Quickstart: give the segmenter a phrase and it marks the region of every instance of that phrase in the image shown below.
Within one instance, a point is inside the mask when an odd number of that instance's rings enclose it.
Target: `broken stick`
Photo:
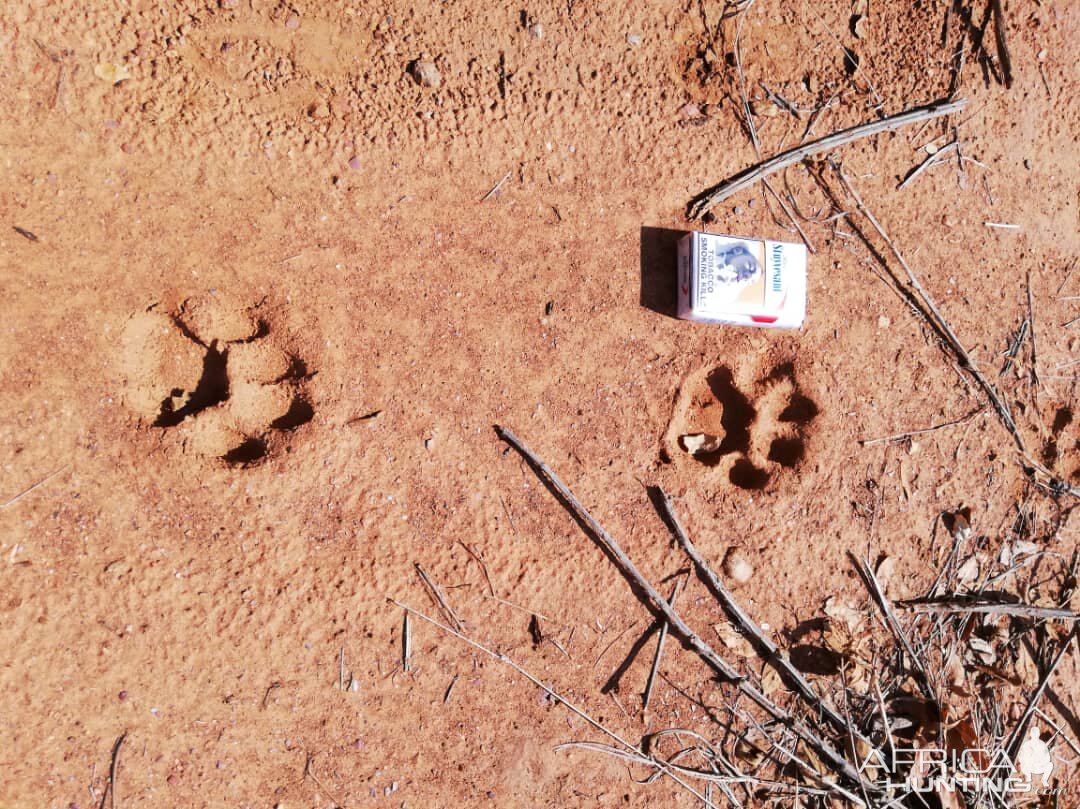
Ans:
[[[437,583],[431,579],[419,563],[413,563],[418,574],[432,599],[441,610],[449,622],[459,631],[463,631],[462,623],[446,599],[445,594]]]
[[[661,624],[658,641],[653,661],[647,681],[643,698],[643,711],[647,711],[661,660],[665,644],[671,625],[666,621]],[[684,582],[685,577],[678,580],[673,587],[671,596],[668,603],[673,607]]]
[[[700,800],[705,800],[704,796],[672,770],[666,763],[647,755],[638,747],[611,730],[553,688],[535,676],[504,653],[498,652],[474,640],[462,632],[390,597],[389,602],[470,646],[491,658],[508,666],[529,681],[540,688],[590,725],[618,743],[627,751],[642,757]]]
[[[847,781],[876,795],[881,789],[870,781],[849,761],[828,742],[802,721],[781,708],[730,665],[686,623],[655,588],[638,570],[631,559],[611,535],[605,530],[559,477],[509,429],[497,425],[495,429],[498,436],[521,454],[543,480],[559,497],[579,523],[617,565],[652,612],[667,620],[678,635],[716,674],[733,685],[770,716],[786,725],[797,736],[812,748],[839,775]],[[836,783],[829,781],[811,769],[814,776],[857,805],[865,805],[860,797]]]
[[[908,125],[961,111],[967,103],[966,99],[940,101],[912,109],[880,120],[864,123],[832,134],[783,152],[737,174],[728,180],[704,192],[694,199],[688,209],[688,218],[699,219],[715,205],[763,178],[799,162],[812,155],[834,150],[839,147],[864,138],[896,130]]]
[[[694,545],[676,513],[671,499],[663,489],[658,489],[667,519],[675,537],[695,566],[699,574],[730,618],[742,632],[750,637],[766,662],[775,669],[787,683],[817,712],[833,724],[839,733],[848,733],[851,724],[831,706],[825,702],[805,677],[779,649],[757,624],[741,607]],[[861,742],[871,743],[855,731],[858,735]]]

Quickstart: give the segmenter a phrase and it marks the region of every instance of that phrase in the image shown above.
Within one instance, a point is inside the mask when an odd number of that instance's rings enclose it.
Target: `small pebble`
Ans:
[[[128,692],[125,690],[123,690],[118,693],[118,699],[122,701],[126,700],[128,697]]]
[[[294,14],[289,16],[286,21],[284,26],[289,30],[297,30],[300,26],[300,20],[298,16]]]
[[[735,206],[733,209],[733,214],[737,216],[741,215],[743,213],[743,209],[739,206]]]
[[[642,40],[641,36],[637,34],[627,34],[626,39],[627,43],[631,46],[635,47],[641,44]]]
[[[543,25],[538,22],[529,26],[528,31],[533,38],[537,40],[542,40],[544,32]]]
[[[885,315],[881,315],[878,319],[878,327],[881,329],[887,329],[891,325],[891,321],[889,317]]]
[[[359,170],[361,167],[361,158],[357,155],[355,155],[349,159],[348,164],[349,168],[355,170]]]
[[[418,59],[412,63],[409,69],[410,74],[416,83],[424,87],[435,88],[439,87],[441,83],[441,75],[433,61]]]
[[[724,570],[727,576],[737,583],[745,583],[749,581],[753,575],[753,567],[746,556],[740,549],[732,548],[728,552],[724,560]]]

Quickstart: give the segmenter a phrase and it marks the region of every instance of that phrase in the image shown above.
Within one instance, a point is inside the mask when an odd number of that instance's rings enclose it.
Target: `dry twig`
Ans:
[[[641,757],[673,780],[700,800],[706,800],[704,796],[682,778],[665,763],[646,755],[640,748],[626,740],[599,722],[552,687],[539,679],[506,655],[493,650],[452,627],[442,623],[394,599],[388,599],[391,603],[411,614],[447,633],[495,660],[508,666],[526,679],[546,692],[590,725],[618,743],[626,750]]]
[[[661,625],[659,632],[659,636],[652,665],[647,680],[643,698],[643,712],[648,710],[655,681],[659,668],[667,636],[670,630],[670,624],[665,620]],[[685,580],[680,578],[673,587],[669,603],[673,607]]]
[[[676,512],[669,496],[661,489],[659,491],[666,515],[675,537],[696,567],[697,571],[733,622],[746,634],[750,636],[765,661],[775,669],[795,692],[817,712],[834,725],[838,732],[847,733],[849,729],[849,722],[825,702],[805,677],[778,648],[757,624],[741,607],[691,541]],[[870,744],[869,740],[858,734],[860,740]]]
[[[885,243],[904,271],[907,277],[908,294],[921,305],[923,315],[946,343],[965,369],[987,396],[1003,424],[1011,435],[1024,465],[1049,479],[1050,483],[1045,485],[1054,493],[1068,493],[1080,498],[1080,489],[1056,477],[1053,472],[1032,456],[1003,397],[988,380],[963,345],[949,323],[919,281],[910,266],[878,220],[867,207],[847,176],[835,160],[829,157],[829,163],[846,192],[851,196],[857,208]],[[899,284],[899,280],[894,274],[893,279]]]
[[[417,572],[432,599],[439,608],[450,623],[459,631],[463,631],[462,623],[454,611],[449,605],[443,592],[440,586],[430,578],[419,563],[415,563],[414,565]]]
[[[636,588],[647,605],[670,623],[673,629],[692,650],[721,677],[731,683],[760,708],[792,730],[801,740],[813,748],[822,759],[842,778],[871,792],[879,791],[840,752],[803,722],[782,709],[756,687],[744,678],[689,626],[640,572],[622,548],[606,531],[552,470],[507,428],[496,426],[497,434],[520,453],[541,477],[558,495],[579,522],[617,565]],[[829,785],[849,800],[861,805],[861,798],[809,768],[809,772]]]
[[[116,785],[120,752],[127,735],[127,731],[124,731],[116,740],[112,750],[110,767],[106,789],[103,791],[99,809],[104,809],[107,799],[111,809],[115,809],[116,803]]]
[[[956,112],[964,108],[967,99],[941,101],[911,109],[893,116],[855,126],[793,148],[779,154],[741,172],[719,185],[700,194],[691,204],[688,210],[689,219],[698,219],[717,204],[761,179],[816,154],[831,151],[849,143],[879,134],[896,130],[909,125]]]

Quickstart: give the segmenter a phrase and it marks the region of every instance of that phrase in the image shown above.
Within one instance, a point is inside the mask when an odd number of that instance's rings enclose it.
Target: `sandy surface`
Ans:
[[[846,222],[801,221],[811,243],[808,322],[800,333],[739,330],[672,319],[672,237],[692,196],[759,159],[740,123],[732,21],[719,23],[724,4],[510,3],[276,4],[259,0],[116,4],[22,1],[0,11],[0,69],[6,92],[0,132],[0,636],[0,805],[99,806],[115,741],[122,735],[115,806],[691,806],[668,785],[636,786],[618,761],[551,747],[596,734],[506,668],[416,624],[410,672],[400,671],[402,615],[388,595],[434,612],[413,564],[438,579],[473,635],[518,658],[628,738],[669,725],[708,726],[674,686],[710,702],[713,687],[699,663],[672,644],[647,718],[639,710],[650,654],[633,660],[613,698],[600,690],[650,621],[626,584],[491,427],[509,425],[564,477],[649,574],[660,580],[684,567],[641,484],[660,484],[674,495],[701,548],[713,559],[740,545],[756,572],[737,594],[780,641],[833,595],[863,597],[845,552],[894,557],[896,598],[924,592],[949,545],[936,524],[941,511],[970,506],[974,531],[995,548],[1023,505],[1047,549],[1068,556],[1078,545],[1072,499],[1055,500],[1026,481],[1008,434],[990,410],[905,444],[858,442],[965,418],[986,401],[892,288]],[[873,3],[863,40],[852,34],[847,3],[759,0],[743,18],[740,54],[762,154],[948,94],[953,50],[964,44],[964,113],[843,149],[847,171],[969,350],[1003,392],[1030,447],[1062,477],[1078,482],[1076,386],[1080,310],[1077,59],[1080,6],[1063,0],[1008,4],[1014,86],[1006,90],[974,53],[970,24],[943,3]],[[788,220],[760,187],[723,203],[709,229],[797,241]],[[720,399],[739,435],[736,450],[710,466],[680,451],[676,437],[715,422]],[[1059,668],[1046,709],[1075,738],[1080,669],[1075,653]],[[800,166],[773,180],[811,221],[832,213],[816,181]],[[720,612],[697,583],[681,598],[689,618],[706,627]],[[1037,339],[1001,377],[1002,353],[1030,314]],[[907,172],[956,137],[962,150],[897,191]],[[439,86],[422,86],[409,69],[415,60],[433,61]],[[762,84],[802,110],[798,117],[768,105]],[[530,612],[561,645],[531,642]],[[485,560],[495,594],[525,611],[494,600],[470,549]],[[854,77],[845,68],[843,46],[861,58]]]

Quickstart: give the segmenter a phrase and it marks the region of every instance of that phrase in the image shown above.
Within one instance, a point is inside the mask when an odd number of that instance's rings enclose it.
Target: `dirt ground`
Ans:
[[[438,615],[413,567],[418,563],[440,584],[472,635],[513,656],[627,738],[676,724],[704,730],[709,722],[680,692],[710,701],[709,672],[671,643],[649,714],[640,712],[650,653],[638,654],[611,695],[600,692],[651,619],[613,567],[492,428],[506,424],[541,454],[657,581],[684,567],[642,484],[670,491],[703,552],[717,560],[737,545],[755,570],[735,592],[781,644],[830,597],[865,598],[846,553],[893,558],[896,599],[924,593],[950,547],[938,515],[966,505],[976,534],[994,549],[1023,509],[1045,549],[1068,558],[1078,545],[1074,497],[1053,497],[1025,477],[1010,437],[977,388],[887,282],[870,253],[803,165],[772,178],[811,241],[808,320],[798,333],[693,324],[673,319],[673,230],[691,229],[684,208],[696,194],[760,159],[742,124],[735,33],[761,155],[948,95],[960,46],[962,113],[842,148],[843,167],[977,362],[1001,389],[1034,453],[1064,480],[1080,481],[1076,404],[1080,304],[1079,5],[1065,0],[1006,3],[1013,86],[1003,86],[991,26],[978,48],[984,3],[871,3],[856,37],[849,3],[758,0],[741,17],[722,20],[723,2],[342,3],[180,0],[125,3],[19,0],[0,11],[0,64],[6,109],[0,120],[0,649],[0,806],[84,808],[103,804],[117,739],[115,807],[694,806],[668,782],[639,786],[615,759],[552,747],[597,734],[511,670],[414,621],[410,671],[401,671],[403,615],[388,596]],[[709,230],[799,241],[788,219],[760,185],[719,205]],[[720,399],[744,408],[740,448],[715,465],[700,463],[676,445]],[[1070,736],[1080,736],[1080,655],[1066,657],[1041,705]],[[690,620],[707,628],[721,611],[696,583],[680,600]],[[961,147],[899,190],[906,174],[955,138]],[[1025,318],[1035,332],[1003,375],[1004,355]],[[904,442],[859,442],[957,421]],[[532,642],[530,615],[560,644]],[[778,461],[768,449],[780,438],[799,448]],[[1075,787],[1075,761],[1057,773]],[[805,418],[780,418],[794,402]]]

